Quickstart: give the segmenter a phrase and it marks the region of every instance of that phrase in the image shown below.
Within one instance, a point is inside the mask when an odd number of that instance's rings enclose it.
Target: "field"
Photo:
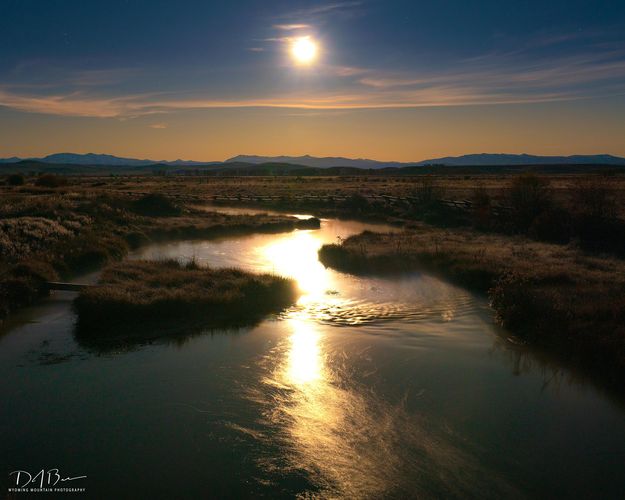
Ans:
[[[625,175],[611,173],[596,174],[538,175],[465,175],[301,177],[137,176],[57,177],[55,182],[43,182],[33,175],[14,185],[7,181],[0,188],[0,231],[2,307],[4,313],[30,303],[45,293],[44,282],[121,259],[129,249],[157,239],[205,238],[254,232],[288,231],[298,227],[318,227],[319,220],[301,221],[286,215],[227,215],[211,212],[207,205],[249,206],[327,216],[386,221],[404,227],[405,231],[394,235],[363,234],[322,250],[321,259],[325,264],[352,272],[396,272],[422,266],[480,292],[488,293],[501,322],[520,337],[600,373],[609,384],[616,385],[625,371],[625,293]]]
[[[134,179],[130,185],[148,192],[142,194],[118,189],[119,185],[115,179],[85,182],[82,178],[61,178],[63,182],[57,186],[36,186],[36,178],[20,186],[2,186],[0,207],[0,319],[7,316],[10,312],[32,303],[48,293],[44,283],[60,278],[69,280],[78,273],[95,269],[107,263],[122,259],[130,249],[154,240],[208,238],[242,234],[290,231],[298,227],[314,228],[319,226],[318,219],[302,220],[284,215],[226,215],[195,208],[178,197],[169,197],[158,194],[159,186],[143,179]]]

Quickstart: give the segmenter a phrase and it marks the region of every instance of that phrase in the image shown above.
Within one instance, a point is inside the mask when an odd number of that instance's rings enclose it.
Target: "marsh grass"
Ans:
[[[474,290],[488,295],[501,323],[522,339],[546,347],[563,359],[588,368],[615,386],[621,385],[625,371],[625,262],[614,258],[587,254],[575,247],[537,242],[521,237],[477,233],[469,230],[443,230],[422,225],[418,230],[387,234],[365,233],[349,238],[339,245],[324,245],[319,252],[320,260],[327,266],[354,273],[388,273],[424,269]]]
[[[78,273],[90,271],[123,258],[130,249],[156,240],[213,238],[258,233],[274,233],[294,230],[320,228],[320,219],[300,220],[292,217],[277,215],[228,215],[191,209],[162,195],[141,195],[112,193],[86,189],[74,190],[73,186],[63,192],[17,192],[13,189],[0,198],[0,319],[15,309],[29,304],[47,292],[38,280],[27,276],[14,277],[12,268],[32,261],[43,262],[54,272],[64,279],[70,279]]]
[[[40,298],[47,295],[48,291],[44,284],[48,281],[52,281],[58,278],[58,275],[53,267],[49,263],[30,259],[21,261],[17,265],[0,269],[0,318],[7,315],[11,311],[31,304]]]
[[[253,324],[268,314],[279,311],[292,304],[298,296],[298,290],[293,280],[270,274],[254,274],[235,269],[216,269],[200,267],[194,262],[183,264],[175,260],[159,261],[131,261],[115,264],[105,269],[98,285],[83,290],[73,303],[78,315],[78,334],[83,337],[157,337],[172,331],[180,331],[200,325],[209,328],[231,328]]]

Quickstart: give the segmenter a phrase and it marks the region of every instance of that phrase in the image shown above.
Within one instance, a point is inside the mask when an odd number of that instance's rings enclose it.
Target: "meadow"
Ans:
[[[393,273],[424,268],[489,296],[499,321],[521,339],[598,373],[611,385],[618,385],[625,371],[625,175],[612,172],[593,174],[529,174],[469,175],[282,177],[160,176],[57,176],[42,183],[41,176],[28,176],[15,183],[8,178],[0,188],[0,289],[3,314],[37,300],[47,292],[42,283],[119,260],[132,248],[159,239],[203,238],[319,227],[319,219],[300,221],[279,212],[385,221],[404,228],[401,233],[381,235],[366,233],[323,247],[319,259],[326,265],[354,273]],[[277,211],[266,215],[229,215],[212,212],[208,205],[251,206]],[[136,303],[127,307],[136,311]]]
[[[58,185],[42,186],[36,177],[16,186],[7,181],[2,187],[0,207],[0,320],[12,311],[31,304],[48,293],[45,283],[59,279],[70,280],[74,276],[122,259],[128,251],[151,241],[201,238],[206,239],[255,233],[269,233],[319,227],[319,219],[302,220],[284,215],[228,215],[194,208],[181,200],[160,194],[157,187],[145,179],[132,179],[132,185],[146,191],[142,193],[118,190],[120,184],[114,179],[98,180],[60,177]]]

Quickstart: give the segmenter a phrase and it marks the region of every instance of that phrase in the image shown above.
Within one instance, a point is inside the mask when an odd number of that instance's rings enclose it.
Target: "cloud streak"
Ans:
[[[272,26],[276,29],[286,31],[298,30],[303,29],[307,29],[311,27],[309,24],[276,24]]]
[[[313,18],[322,16],[335,15],[339,13],[345,13],[352,12],[362,7],[363,3],[362,1],[345,1],[341,2],[337,2],[324,4],[308,8],[301,9],[279,16],[282,18],[287,18],[302,19]]]
[[[209,90],[191,95],[188,91],[151,93],[141,92],[124,95],[110,95],[98,87],[97,82],[117,81],[122,72],[95,71],[72,79],[74,87],[64,92],[48,93],[50,89],[0,85],[0,105],[22,111],[67,116],[80,116],[110,118],[123,118],[176,112],[195,109],[246,108],[255,107],[331,110],[412,108],[430,106],[452,106],[490,104],[532,103],[592,98],[625,93],[625,50],[609,49],[543,60],[519,60],[515,54],[493,54],[464,61],[453,69],[417,73],[380,71],[374,69],[346,66],[328,66],[319,68],[320,76],[326,80],[322,90],[282,90],[262,91],[252,87],[253,97],[221,99]]]

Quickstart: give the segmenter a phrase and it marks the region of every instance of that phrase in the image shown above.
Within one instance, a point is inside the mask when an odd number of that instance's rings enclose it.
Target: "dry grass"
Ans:
[[[576,247],[535,242],[521,237],[481,234],[468,230],[446,230],[423,226],[418,229],[402,233],[383,234],[365,233],[349,238],[341,245],[326,245],[319,251],[323,264],[354,273],[373,272],[383,273],[425,268],[470,288],[490,295],[493,306],[503,324],[528,341],[547,347],[562,357],[601,372],[611,384],[619,384],[625,374],[625,261],[608,257],[586,254]]]
[[[177,324],[188,326],[189,322],[200,322],[206,326],[232,327],[251,323],[272,312],[276,312],[293,303],[298,294],[295,284],[292,280],[269,274],[254,274],[235,269],[218,269],[200,268],[194,263],[182,264],[175,260],[159,261],[133,261],[116,264],[104,270],[99,285],[83,290],[74,303],[78,314],[80,331],[84,335],[110,335],[127,334],[130,327],[132,334],[157,335],[163,324]]]
[[[56,188],[53,192],[38,191],[34,188],[20,189],[3,186],[6,196],[0,193],[0,319],[14,309],[28,304],[45,294],[40,282],[23,276],[16,282],[12,270],[26,261],[44,262],[53,271],[67,279],[78,273],[96,268],[112,261],[120,260],[127,252],[129,247],[136,247],[152,240],[206,238],[262,232],[290,231],[296,228],[319,228],[319,219],[302,220],[284,215],[226,215],[192,208],[183,201],[173,201],[161,195],[107,192],[78,180],[74,179],[69,186]],[[116,181],[109,181],[106,186],[117,186]]]

